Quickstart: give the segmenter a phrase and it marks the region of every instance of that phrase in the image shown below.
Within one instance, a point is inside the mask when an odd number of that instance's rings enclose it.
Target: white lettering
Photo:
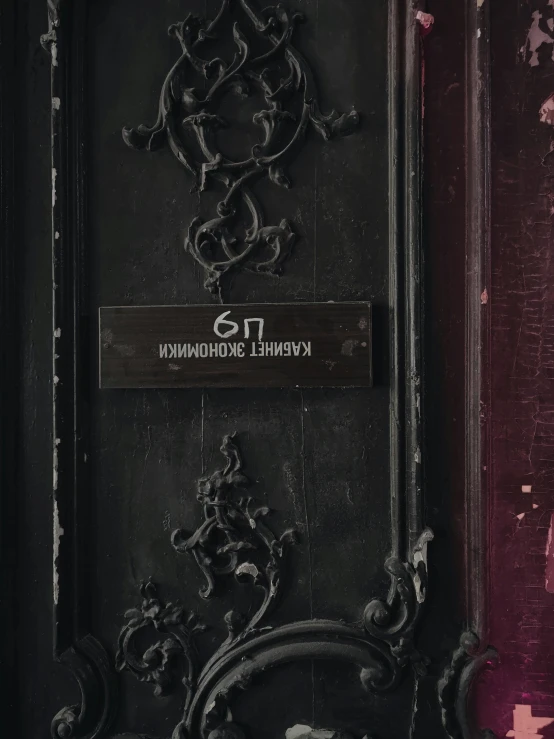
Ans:
[[[243,358],[245,355],[245,344],[241,342],[237,346],[237,353],[240,358]]]
[[[303,356],[311,356],[311,342],[302,342],[304,350],[304,352]]]
[[[266,342],[265,347],[265,355],[268,357],[273,357],[274,355],[274,342]]]
[[[205,343],[201,343],[199,349],[199,351],[200,357],[205,358],[208,356],[208,345]]]
[[[219,355],[219,346],[221,346],[217,343],[210,343],[209,346],[209,356],[212,357],[218,357]]]
[[[239,327],[237,323],[233,321],[225,320],[231,311],[226,311],[219,316],[216,320],[213,327],[214,332],[221,338],[227,338],[235,334],[239,331]],[[221,332],[219,328],[222,323],[233,327],[225,332]]]
[[[283,354],[283,344],[284,343],[280,342],[279,343],[275,343],[275,354],[274,352],[275,357],[282,356]]]
[[[165,344],[164,345],[160,344],[159,347],[159,354],[160,358],[167,358],[168,356],[168,346],[169,345]]]
[[[236,345],[234,344],[219,343],[219,356],[222,357],[227,357],[228,353],[228,349],[230,349],[230,353],[232,357],[233,353],[233,347]]]
[[[178,358],[186,358],[187,354],[186,351],[187,347],[186,343],[182,345],[178,345]]]
[[[256,343],[254,342],[251,343],[252,348],[251,351],[250,356],[254,356],[257,357],[258,355],[256,351]]]
[[[284,342],[284,356],[290,357],[291,355],[291,343],[289,342]]]
[[[250,323],[258,322],[258,338],[260,342],[263,338],[264,324],[264,319],[256,318],[250,318],[244,320],[244,335],[246,339],[250,338]]]
[[[178,347],[174,344],[169,346],[169,358],[175,358],[177,353],[176,348]]]
[[[300,342],[296,343],[297,342],[293,342],[292,344],[294,356],[300,356],[300,352],[301,344]]]
[[[197,358],[198,356],[198,344],[193,345],[195,346],[189,344],[188,353],[189,351],[189,358]]]

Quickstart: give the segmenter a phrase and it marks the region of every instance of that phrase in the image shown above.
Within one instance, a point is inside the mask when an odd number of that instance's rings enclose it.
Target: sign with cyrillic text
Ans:
[[[368,387],[372,381],[371,305],[367,303],[295,303],[192,306],[105,307],[100,309],[100,388],[264,387]]]

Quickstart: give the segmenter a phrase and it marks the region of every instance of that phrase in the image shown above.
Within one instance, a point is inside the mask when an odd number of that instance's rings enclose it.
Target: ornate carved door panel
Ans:
[[[21,184],[27,182],[24,319],[35,327],[27,351],[23,411],[25,450],[19,523],[34,533],[28,543],[19,536],[19,566],[27,578],[17,589],[26,644],[16,654],[21,737],[196,739],[373,737],[469,736],[463,706],[471,677],[488,658],[470,632],[449,661],[463,625],[447,600],[431,593],[458,572],[446,558],[427,571],[434,547],[424,504],[423,268],[421,234],[421,32],[430,22],[410,0],[305,0],[268,6],[261,0],[49,0],[43,58],[29,39],[47,19],[43,3],[33,0],[11,20],[22,46],[16,57],[26,83],[21,95],[29,116],[20,133],[28,155],[22,163]],[[103,390],[98,388],[99,351],[114,339],[108,331],[99,336],[98,311],[103,306],[219,305],[272,303],[325,303],[330,301],[371,303],[373,387],[236,388]],[[434,610],[424,643],[418,643],[430,597]],[[431,491],[426,506],[448,532],[451,516],[434,513]],[[38,474],[46,468],[51,429],[53,481]],[[133,347],[118,346],[123,357],[133,357]],[[355,342],[346,342],[342,353],[352,355]]]

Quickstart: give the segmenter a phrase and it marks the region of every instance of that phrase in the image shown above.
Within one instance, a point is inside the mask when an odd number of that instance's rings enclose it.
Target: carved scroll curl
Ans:
[[[472,725],[468,703],[471,686],[473,681],[482,670],[497,663],[499,654],[491,647],[481,651],[479,638],[471,630],[462,634],[459,647],[453,653],[451,661],[445,669],[438,683],[438,696],[441,709],[443,727],[449,739],[496,739],[496,735],[490,730],[479,731]]]
[[[217,206],[215,215],[207,221],[195,217],[189,228],[184,247],[204,269],[206,289],[220,294],[223,275],[240,268],[255,273],[279,274],[295,240],[292,224],[284,218],[278,225],[266,225],[262,209],[252,189],[259,179],[268,178],[276,185],[289,189],[291,182],[285,168],[295,157],[302,146],[307,129],[311,126],[326,140],[352,133],[359,124],[359,115],[354,111],[343,114],[333,110],[326,115],[321,111],[312,71],[308,63],[292,44],[293,32],[304,16],[288,10],[283,3],[259,11],[252,0],[222,0],[219,12],[212,21],[189,15],[184,21],[170,26],[169,33],[181,46],[181,55],[169,72],[162,87],[157,120],[154,125],[123,129],[123,140],[132,148],[153,151],[167,144],[179,163],[194,177],[196,190],[203,191],[216,181],[226,189],[226,194]],[[229,92],[244,97],[252,96],[258,90],[264,99],[265,107],[254,114],[253,121],[261,130],[260,140],[244,160],[233,160],[223,154],[218,143],[218,132],[233,125],[220,114],[221,101]],[[227,61],[217,55],[207,59],[200,54],[223,40],[226,32],[231,33],[235,51],[233,58]],[[238,20],[233,21],[235,8]]]
[[[51,739],[101,739],[112,723],[117,702],[117,685],[111,667],[110,661],[103,647],[89,634],[61,656],[60,662],[72,672],[79,686],[81,694],[81,704],[65,707],[56,714],[51,723]]]
[[[408,562],[403,562],[397,558],[389,558],[385,564],[385,569],[392,580],[387,600],[374,599],[367,606],[364,615],[364,625],[369,634],[389,644],[392,653],[400,666],[410,663],[416,672],[421,675],[426,673],[426,660],[414,646],[414,632],[426,594],[427,582],[427,558],[426,553],[427,545],[433,538],[433,532],[425,528],[412,551]]]

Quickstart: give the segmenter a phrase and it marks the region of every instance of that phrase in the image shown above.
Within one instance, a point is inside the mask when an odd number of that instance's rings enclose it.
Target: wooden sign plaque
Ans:
[[[366,387],[372,384],[371,350],[371,305],[367,303],[295,303],[291,304],[261,304],[184,306],[100,307],[100,388],[265,387]]]

